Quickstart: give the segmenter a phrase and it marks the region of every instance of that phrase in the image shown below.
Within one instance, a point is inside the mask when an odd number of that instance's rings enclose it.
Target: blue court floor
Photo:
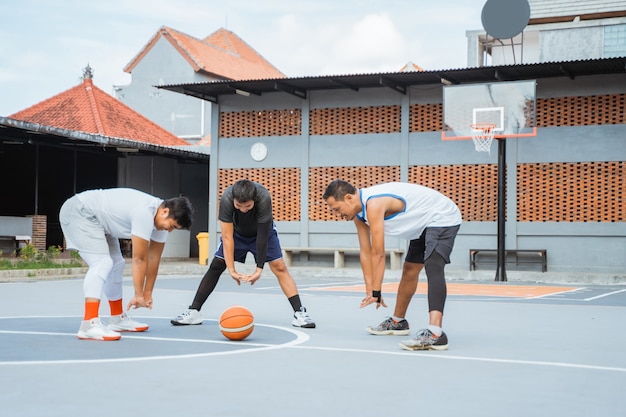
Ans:
[[[626,285],[571,285],[566,289],[545,284],[515,282],[516,292],[509,283],[456,283],[448,298],[443,326],[450,339],[449,351],[407,352],[397,346],[406,336],[371,336],[364,330],[367,325],[375,325],[393,312],[394,292],[385,293],[389,309],[359,308],[362,281],[329,268],[326,273],[296,278],[303,302],[318,325],[315,330],[291,327],[291,308],[272,275],[267,273],[255,286],[238,286],[225,274],[203,309],[204,323],[198,326],[172,327],[168,321],[189,306],[199,280],[199,275],[166,275],[157,279],[153,310],[133,310],[130,315],[152,326],[144,333],[126,334],[117,342],[80,341],[75,335],[83,314],[82,279],[48,280],[0,283],[0,414],[13,417],[60,416],[263,416],[377,416],[431,415],[438,416],[624,416],[626,412],[626,322]],[[221,335],[216,320],[227,306],[244,305],[255,314],[255,330],[244,342],[230,342]],[[407,315],[413,333],[428,324],[426,296],[418,290]],[[125,300],[133,291],[127,278],[125,282]],[[102,315],[106,320],[109,310],[103,302]],[[477,292],[477,285],[492,287]],[[538,295],[529,287],[541,287]]]

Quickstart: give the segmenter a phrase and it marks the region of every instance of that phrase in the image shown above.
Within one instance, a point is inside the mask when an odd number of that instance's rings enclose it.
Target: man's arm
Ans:
[[[234,280],[240,285],[242,279],[245,278],[245,275],[238,273],[235,268],[234,249],[234,224],[232,223],[220,221],[222,242],[223,246],[224,258],[226,265],[227,269]]]
[[[146,274],[144,291],[143,295],[146,302],[150,308],[152,305],[152,295],[157,276],[161,258],[165,243],[161,242],[150,241],[148,251],[148,260]]]
[[[380,290],[383,282],[385,268],[386,258],[384,238],[384,219],[386,208],[386,202],[387,198],[383,197],[370,200],[366,206],[367,216],[369,224],[371,239],[371,248],[372,282],[372,290],[376,291]]]
[[[369,234],[368,239],[371,238],[370,244],[371,250],[369,254],[371,269],[370,285],[371,291],[366,294],[366,298],[361,302],[361,308],[376,302],[376,309],[381,306],[386,307],[381,294],[383,280],[385,271],[386,257],[384,239],[384,219],[386,211],[389,209],[390,199],[386,197],[380,197],[368,201],[366,205],[367,218],[369,223]]]
[[[148,263],[148,250],[149,242],[146,240],[133,235],[131,236],[132,246],[132,275],[134,292],[134,296],[129,303],[127,308],[149,307],[144,297],[145,281]]]
[[[261,276],[263,271],[263,267],[267,258],[268,241],[271,228],[274,223],[271,222],[267,223],[257,223],[257,228],[256,249],[257,247],[256,266],[255,271],[244,279],[244,281],[249,282],[252,286]]]
[[[372,274],[371,251],[370,230],[367,224],[355,217],[354,221],[357,231],[360,249],[360,263],[363,274],[367,294],[371,295],[372,289]]]
[[[221,235],[222,242],[223,246],[224,257],[227,269],[231,275],[236,272],[234,262],[234,224],[232,223],[220,221]]]

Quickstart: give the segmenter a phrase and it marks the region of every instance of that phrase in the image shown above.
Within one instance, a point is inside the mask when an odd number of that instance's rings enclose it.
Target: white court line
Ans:
[[[297,335],[295,340],[280,345],[259,344],[244,342],[246,348],[232,351],[176,355],[167,355],[144,357],[97,359],[37,361],[12,361],[0,362],[0,366],[5,365],[32,365],[55,364],[102,363],[147,361],[152,360],[197,358],[204,357],[236,354],[288,348],[326,351],[408,356],[431,359],[470,361],[519,365],[526,365],[617,372],[626,372],[626,368],[558,362],[506,359],[452,355],[445,352],[428,352],[388,351],[348,348],[305,346],[301,345],[310,340],[310,335],[295,329],[278,326],[258,324],[254,325],[286,331]],[[239,345],[243,347],[241,342],[234,342],[200,339],[167,338],[124,334],[123,339],[134,339],[197,343]],[[69,336],[76,337],[75,333],[40,332],[0,330],[0,334],[25,334],[50,336]],[[0,319],[21,318],[34,318],[38,316],[31,316],[27,317],[0,317]],[[165,319],[161,317],[148,317],[154,319]],[[247,348],[249,346],[257,346],[253,348]]]
[[[579,291],[585,290],[587,288],[582,287],[581,288],[577,288],[570,290],[563,291],[546,294],[538,296],[528,297],[522,297],[525,299],[537,299],[546,298],[554,296],[561,295],[578,292]]]
[[[332,348],[304,346],[293,346],[293,348],[300,349],[320,350],[329,351],[337,351],[359,353],[368,353],[392,355],[411,356],[416,356],[422,358],[427,358],[447,360],[452,360],[473,361],[511,364],[544,366],[607,371],[622,372],[626,372],[626,368],[601,366],[580,364],[559,362],[535,361],[525,360],[503,359],[464,356],[450,355],[446,353],[398,351],[398,352],[371,350],[340,348]]]
[[[607,293],[601,294],[600,295],[584,299],[583,301],[590,301],[605,297],[613,295],[619,293],[626,292],[626,289],[621,289],[623,290],[619,290]]]
[[[286,347],[291,347],[308,341],[311,337],[306,333],[295,329],[277,326],[254,323],[257,326],[278,329],[294,334],[296,339],[286,343],[280,344],[262,344],[246,342],[234,342],[200,339],[168,338],[147,336],[129,335],[125,333],[122,338],[125,339],[135,339],[182,342],[235,345],[241,347],[242,349],[220,352],[211,352],[192,354],[166,355],[143,357],[113,358],[103,359],[59,360],[9,361],[0,361],[0,366],[17,365],[71,364],[88,363],[95,363],[132,362],[154,360],[206,357],[237,354],[270,350],[279,349]],[[18,334],[52,336],[71,336],[76,338],[76,333],[43,332],[25,331],[0,330],[0,334]],[[69,316],[22,316],[18,317],[0,317],[0,319],[22,318],[64,318]],[[154,319],[167,319],[163,317],[148,317]],[[113,341],[107,343],[120,343],[120,341]]]
[[[302,284],[298,285],[298,289],[305,290],[311,288],[321,287],[334,286],[351,286],[356,287],[360,285],[363,285],[362,281],[346,281],[331,283],[309,284],[310,285]],[[258,287],[256,288],[262,290],[275,289],[280,289],[280,286],[267,286],[265,287]]]

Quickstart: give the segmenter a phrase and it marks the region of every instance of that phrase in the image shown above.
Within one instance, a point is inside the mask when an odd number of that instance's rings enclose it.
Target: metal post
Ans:
[[[505,263],[505,220],[506,182],[505,171],[506,173],[506,138],[498,138],[498,179],[497,202],[498,206],[497,223],[497,267],[495,281],[507,282]]]

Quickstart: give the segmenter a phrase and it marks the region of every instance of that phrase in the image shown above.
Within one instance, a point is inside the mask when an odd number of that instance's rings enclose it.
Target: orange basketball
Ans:
[[[251,334],[254,328],[254,318],[251,312],[243,306],[231,306],[224,310],[219,319],[219,326],[220,330],[225,337],[229,339],[238,341],[243,340]]]

